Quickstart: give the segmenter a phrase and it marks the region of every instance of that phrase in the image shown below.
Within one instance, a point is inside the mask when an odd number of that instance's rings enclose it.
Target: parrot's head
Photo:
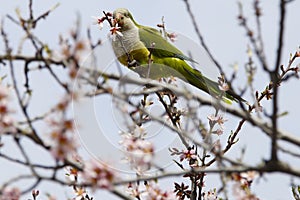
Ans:
[[[117,8],[113,13],[114,24],[115,26],[116,22],[121,29],[121,31],[125,31],[130,29],[136,26],[137,26],[137,24],[134,20],[130,12],[125,8]]]

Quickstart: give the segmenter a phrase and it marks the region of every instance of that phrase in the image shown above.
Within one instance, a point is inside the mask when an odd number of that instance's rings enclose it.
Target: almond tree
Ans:
[[[44,199],[45,193],[48,199],[63,198],[58,192],[52,190],[44,191],[36,190],[43,182],[55,183],[72,192],[70,199],[97,199],[93,194],[99,190],[106,190],[120,199],[227,199],[233,196],[237,199],[259,199],[251,187],[253,181],[262,179],[264,175],[276,172],[296,178],[300,177],[300,171],[292,165],[300,156],[296,150],[300,145],[300,140],[295,133],[290,133],[279,125],[280,118],[288,114],[283,108],[279,108],[279,101],[287,101],[287,99],[279,99],[278,93],[283,86],[294,78],[299,79],[298,59],[300,51],[292,52],[288,63],[282,61],[287,9],[294,1],[281,0],[279,7],[280,11],[276,59],[274,66],[269,64],[264,47],[261,18],[263,14],[259,0],[253,0],[254,16],[244,16],[242,3],[239,4],[238,23],[246,32],[246,36],[249,42],[245,64],[245,82],[237,84],[237,70],[228,71],[209,48],[201,32],[189,1],[184,0],[185,10],[189,15],[200,44],[209,56],[219,73],[219,88],[224,91],[230,88],[247,101],[228,103],[187,87],[174,77],[168,77],[155,80],[134,76],[116,62],[112,63],[113,73],[100,66],[107,54],[99,54],[98,49],[108,51],[101,38],[92,38],[89,28],[85,36],[81,36],[80,17],[76,22],[69,35],[58,35],[59,46],[55,48],[43,41],[35,31],[41,22],[47,23],[47,19],[53,15],[58,4],[39,15],[35,14],[33,8],[34,1],[28,0],[28,16],[17,10],[15,14],[8,14],[1,20],[1,31],[2,43],[0,57],[0,128],[1,144],[0,159],[9,165],[3,165],[2,170],[10,172],[9,166],[19,167],[20,173],[1,180],[0,199],[19,199],[23,198]],[[107,108],[106,102],[109,97],[110,109],[117,112],[124,127],[117,132],[105,133],[115,135],[120,141],[117,146],[121,157],[126,161],[127,173],[123,173],[118,163],[114,163],[101,159],[96,155],[91,159],[83,153],[82,137],[86,134],[82,129],[87,124],[96,135],[100,131],[91,125],[93,114],[86,115],[79,112],[83,101],[96,102]],[[245,151],[232,148],[240,142],[239,138],[240,134],[252,134],[245,128],[247,124],[255,127],[258,134],[263,134],[270,140],[269,151],[264,153],[269,158],[258,164],[245,162]],[[122,38],[118,25],[114,22],[110,11],[99,12],[99,17],[94,17],[95,24],[101,28],[108,27],[111,40]],[[165,161],[173,164],[171,168],[165,167],[161,162],[154,162],[160,151],[159,141],[153,140],[149,136],[157,133],[163,134],[163,140],[168,142],[170,134],[178,140],[180,144],[175,145],[170,142],[165,149],[168,155],[163,157]],[[21,36],[20,41],[17,45],[11,41],[7,29],[8,24],[16,25]],[[176,34],[167,32],[164,18],[157,27],[170,43],[176,41]],[[215,188],[207,188],[205,184],[215,174],[221,178]],[[256,69],[262,69],[268,80],[257,80]],[[291,190],[295,199],[299,199],[299,187],[293,185]],[[94,108],[93,112],[105,118],[110,115]],[[265,88],[261,90],[255,86],[255,81],[263,81]],[[164,188],[160,182],[168,178],[173,183]],[[100,141],[97,150],[104,152],[109,151]],[[280,159],[279,154],[287,155],[292,158],[288,161]],[[112,131],[119,128],[117,124],[106,124]],[[165,129],[161,132],[151,128],[152,124]],[[255,19],[254,27],[248,23],[248,18]],[[47,75],[46,85],[40,78]],[[233,190],[229,190],[229,183],[233,185]],[[228,152],[234,152],[235,156],[231,156]],[[54,89],[58,94],[51,93]],[[31,49],[30,53],[24,50]],[[132,67],[129,61],[128,68]]]

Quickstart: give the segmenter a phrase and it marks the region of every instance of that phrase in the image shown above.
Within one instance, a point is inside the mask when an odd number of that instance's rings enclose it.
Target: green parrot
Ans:
[[[220,89],[220,85],[206,77],[199,71],[191,66],[185,61],[196,62],[183,54],[180,50],[170,43],[162,36],[161,32],[156,29],[138,24],[133,18],[130,12],[124,8],[118,8],[113,13],[113,25],[118,31],[116,35],[117,37],[112,40],[112,44],[113,50],[120,63],[128,67],[132,70],[138,73],[142,77],[154,79],[173,76],[181,79],[217,98],[223,95],[223,100],[245,101],[230,89],[225,92]]]

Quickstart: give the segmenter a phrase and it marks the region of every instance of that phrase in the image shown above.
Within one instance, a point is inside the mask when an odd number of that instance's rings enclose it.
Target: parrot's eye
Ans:
[[[123,16],[119,19],[123,20],[125,18]]]

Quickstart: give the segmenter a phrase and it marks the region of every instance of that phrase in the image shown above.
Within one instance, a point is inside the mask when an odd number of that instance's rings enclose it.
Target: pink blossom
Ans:
[[[148,181],[146,185],[138,184],[130,184],[127,191],[128,192],[130,196],[135,197],[139,199],[146,200],[177,200],[178,198],[174,192],[172,191],[166,191],[160,188],[158,184],[153,182],[154,181]]]
[[[204,193],[203,196],[203,200],[217,200],[218,199],[216,191],[216,189],[212,190],[210,190]]]
[[[11,133],[16,132],[16,128],[14,126],[15,122],[13,118],[11,116],[7,115],[1,116],[0,114],[0,135],[4,133]]]
[[[240,174],[241,178],[240,183],[245,186],[250,186],[250,185],[252,182],[258,175],[256,171],[246,171],[248,172],[243,172]]]
[[[93,22],[94,25],[98,25],[99,29],[101,30],[103,27],[103,23],[105,19],[104,17],[96,16],[92,16]]]
[[[211,123],[216,123],[220,125],[223,125],[227,120],[228,119],[223,119],[225,118],[221,115],[215,116],[216,115],[211,115],[207,117]]]
[[[77,180],[78,176],[78,170],[72,167],[66,167],[65,169],[66,173],[67,174],[65,174],[69,182],[75,182]]]
[[[112,37],[112,38],[114,42],[117,36],[121,37],[124,35],[120,32],[121,26],[120,28],[117,22],[115,25],[115,26],[110,29],[110,30]]]
[[[217,118],[216,122],[221,126],[222,125],[227,121],[227,119],[223,119],[225,118],[221,115],[220,114]]]
[[[142,139],[138,137],[134,137],[133,135],[129,134],[125,134],[124,133],[123,138],[120,142],[122,146],[127,159],[133,168],[137,169],[141,174],[144,171],[149,169],[152,160],[154,155],[154,148],[152,143],[146,140]]]
[[[172,41],[170,42],[175,42],[177,39],[178,35],[177,34],[173,32],[174,33],[169,33],[167,34],[168,38]]]
[[[224,83],[219,84],[219,86],[218,86],[220,90],[225,92],[229,90],[229,85],[228,84],[224,82]]]
[[[19,189],[17,188],[6,188],[1,192],[3,192],[0,198],[0,200],[19,200],[21,195],[21,193]]]
[[[184,150],[180,156],[180,161],[184,161],[182,160],[187,159],[189,162],[191,159],[195,160],[197,159],[197,155],[195,151],[196,150],[189,148],[191,149]]]
[[[77,187],[75,190],[75,193],[76,197],[72,199],[75,200],[84,200],[87,194],[87,192],[85,188],[81,187]]]
[[[94,160],[92,160],[85,162],[85,166],[84,167],[83,172],[79,172],[83,175],[82,176],[85,184],[90,184],[95,188],[102,188],[111,189],[113,185],[112,184],[116,177],[115,172],[106,165],[99,162],[99,161],[92,159]]]
[[[218,80],[219,86],[218,86],[220,90],[225,92],[229,90],[230,88],[228,84],[226,82],[224,77],[222,76],[217,78],[220,80]]]
[[[220,136],[221,135],[223,134],[224,130],[221,128],[220,128],[216,130],[215,133]]]
[[[222,135],[224,131],[224,126],[223,128],[224,123],[228,120],[227,119],[223,119],[225,118],[221,115],[215,116],[216,115],[211,115],[207,117],[211,126],[214,126],[212,125],[218,124],[219,126],[220,127],[216,130],[212,132],[218,135]]]
[[[217,120],[217,116],[216,116],[213,114],[210,115],[206,118],[210,120],[209,121],[215,122]]]
[[[134,184],[129,184],[128,189],[127,187],[126,191],[130,196],[134,197],[138,197],[143,193],[139,190],[141,190],[140,187],[140,185]]]
[[[53,131],[51,134],[52,144],[51,148],[51,152],[54,157],[59,160],[63,160],[66,158],[71,157],[71,156],[77,149],[77,143],[74,138],[72,134],[71,136],[70,133],[61,131]]]
[[[9,93],[8,88],[1,85],[0,86],[0,134],[15,132],[16,130],[16,128],[14,126],[15,122],[13,118],[11,117],[12,109],[11,111],[8,105],[9,95]]]
[[[151,182],[146,185],[146,189],[141,195],[141,199],[146,200],[177,200],[178,198],[174,192],[172,191],[165,191],[161,189],[158,185],[152,182]]]
[[[54,118],[57,116],[53,116],[53,118],[47,119],[47,121],[52,130],[49,135],[50,135],[50,138],[51,152],[54,157],[59,160],[70,159],[77,153],[77,149],[78,145],[77,141],[73,132],[74,126],[73,121],[72,119],[58,118],[60,119]]]

